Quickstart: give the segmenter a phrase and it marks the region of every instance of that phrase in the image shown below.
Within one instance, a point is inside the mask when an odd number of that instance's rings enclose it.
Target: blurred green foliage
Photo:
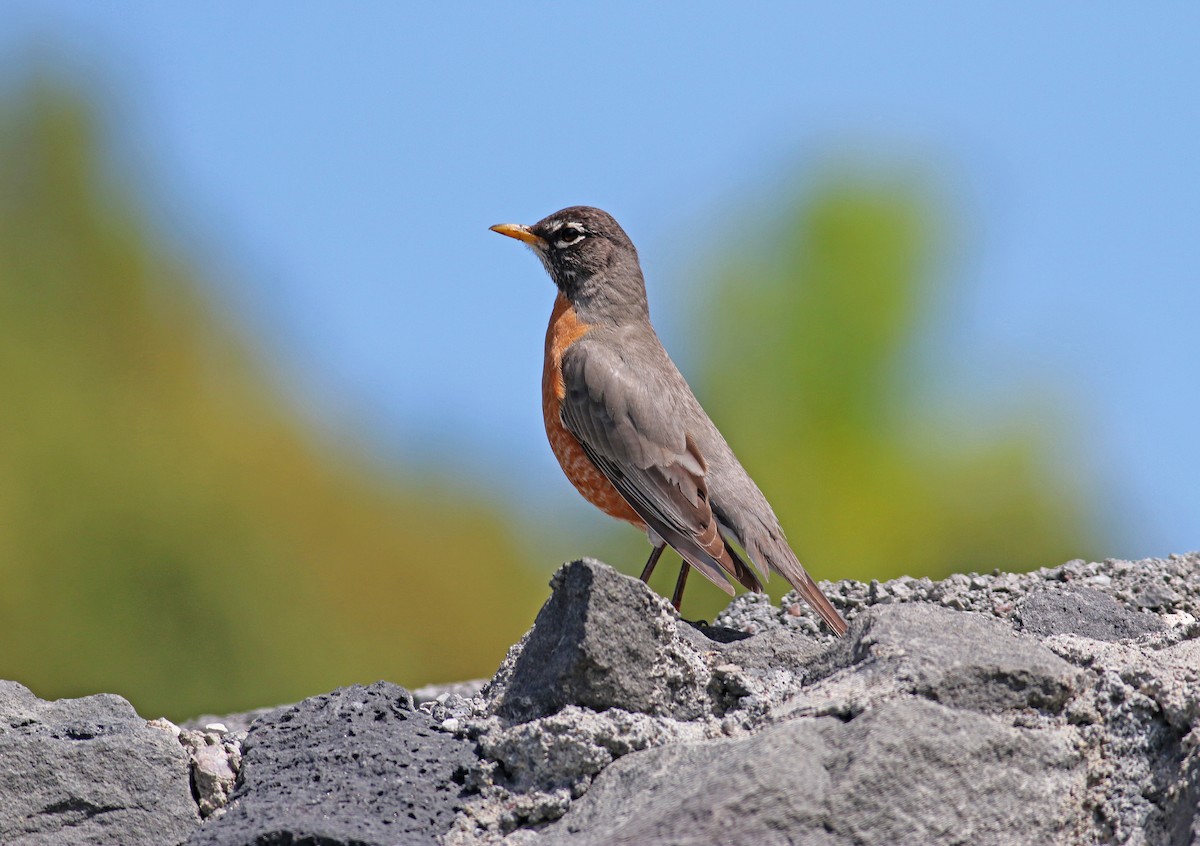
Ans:
[[[249,350],[202,300],[187,267],[160,251],[130,197],[108,183],[88,112],[79,99],[44,84],[0,105],[0,677],[20,680],[47,698],[109,690],[127,695],[143,713],[181,716],[296,700],[341,684],[387,677],[411,683],[491,675],[505,650],[526,628],[546,592],[544,577],[523,566],[511,531],[496,508],[461,493],[411,486],[368,470],[366,460],[341,444],[322,443],[304,428],[257,367]]]
[[[165,250],[131,195],[115,186],[84,102],[57,86],[38,85],[0,104],[0,677],[21,680],[46,698],[109,690],[127,695],[143,713],[180,717],[290,701],[343,684],[385,677],[409,684],[489,675],[546,596],[545,575],[524,566],[511,517],[497,501],[370,464],[370,457],[312,433],[256,364],[255,352],[204,299],[189,267]],[[1022,398],[1019,418],[967,429],[922,406],[920,360],[912,353],[937,292],[930,260],[932,225],[915,191],[838,179],[823,185],[779,222],[768,240],[728,260],[714,281],[699,394],[779,513],[801,557],[818,577],[879,578],[1054,563],[1084,552],[1089,529],[1081,495],[1053,462],[1055,443],[1036,405]],[[572,538],[570,548],[638,570],[648,549],[645,540],[596,516],[597,535]],[[690,616],[711,616],[724,597],[693,578],[684,610]],[[669,594],[674,567],[663,566],[654,585]]]

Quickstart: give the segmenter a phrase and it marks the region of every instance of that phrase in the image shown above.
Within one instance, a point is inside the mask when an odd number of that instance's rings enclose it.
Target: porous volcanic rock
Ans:
[[[591,560],[572,562],[554,577],[554,595],[474,706],[454,718],[477,743],[481,761],[466,782],[472,792],[445,843],[588,846],[592,844],[894,844],[898,843],[1047,844],[1127,843],[1200,844],[1200,555],[1142,561],[1073,562],[1028,574],[997,573],[822,586],[852,624],[847,637],[835,639],[792,594],[777,608],[762,596],[740,595],[710,628],[679,621],[665,602],[639,583]]]
[[[197,831],[188,842],[189,846],[266,846],[272,844],[317,844],[325,846],[391,846],[395,844],[437,844],[439,835],[448,830],[458,809],[461,776],[476,759],[471,744],[439,729],[430,715],[415,708],[410,693],[394,684],[379,682],[368,687],[353,685],[267,714],[252,723],[244,744],[238,785],[226,813]]]
[[[163,719],[146,723],[118,696],[43,702],[15,683],[0,684],[0,843],[26,846],[66,843],[334,846],[389,844],[552,846],[707,844],[861,846],[908,844],[1132,844],[1200,846],[1200,554],[1139,561],[1072,562],[1031,573],[956,574],[948,578],[826,583],[822,588],[851,624],[846,637],[835,638],[792,593],[777,607],[762,595],[742,594],[710,625],[688,624],[643,583],[589,559],[565,564],[552,581],[553,595],[490,681],[423,689],[416,698],[391,683],[345,688],[289,706],[198,720],[181,730]]]

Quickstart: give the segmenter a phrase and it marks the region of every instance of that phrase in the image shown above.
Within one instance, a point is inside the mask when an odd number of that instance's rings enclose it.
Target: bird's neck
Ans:
[[[614,274],[595,274],[581,284],[567,287],[564,292],[578,316],[584,323],[622,325],[640,321],[649,322],[649,311],[644,284],[640,271],[635,274],[628,273]]]

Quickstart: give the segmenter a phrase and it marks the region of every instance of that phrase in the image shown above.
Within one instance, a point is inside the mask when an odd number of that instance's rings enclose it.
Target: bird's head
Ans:
[[[494,231],[521,241],[530,246],[542,262],[556,286],[578,310],[592,312],[594,316],[624,317],[629,311],[643,315],[647,310],[644,283],[635,247],[625,232],[612,216],[600,209],[584,206],[573,206],[558,211],[529,226],[518,224],[500,224],[490,227]]]

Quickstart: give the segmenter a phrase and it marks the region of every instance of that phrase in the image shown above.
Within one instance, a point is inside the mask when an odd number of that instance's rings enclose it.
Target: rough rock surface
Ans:
[[[988,717],[919,699],[902,699],[881,704],[848,723],[829,717],[782,722],[745,738],[699,744],[666,746],[621,759],[606,771],[561,822],[530,842],[584,844],[749,844],[936,843],[1070,843],[1083,833],[1078,812],[1086,786],[1080,753],[1068,731],[1054,730],[1031,734]]]
[[[0,842],[8,846],[67,846],[110,843],[131,846],[164,846],[182,843],[199,823],[198,811],[188,787],[188,756],[170,732],[148,725],[123,698],[106,694],[46,703],[18,683],[0,681]]]
[[[704,640],[664,611],[662,599],[631,578],[612,578],[613,570],[580,560],[564,566],[552,579],[552,593],[512,660],[504,665],[490,688],[496,713],[505,718],[523,721],[553,714],[569,703],[601,711],[612,707],[691,720],[705,713],[707,671],[698,653]]]
[[[225,813],[195,833],[188,846],[241,846],[251,844],[435,844],[440,833],[448,830],[458,809],[461,776],[476,759],[471,744],[437,728],[428,714],[415,709],[411,695],[398,686],[381,681],[368,687],[352,686],[269,713],[252,724],[244,744],[238,786]]]
[[[467,783],[475,791],[446,840],[447,844],[662,844],[1127,843],[1200,844],[1200,555],[1134,562],[1073,563],[1028,574],[955,575],[941,582],[909,578],[866,584],[845,581],[824,587],[852,624],[848,636],[836,640],[791,596],[777,609],[759,595],[741,595],[707,628],[678,623],[666,602],[596,562],[573,562],[555,576],[555,596],[473,706],[483,714],[456,713],[451,718],[480,745],[481,762]],[[645,678],[669,676],[672,703],[646,691]],[[632,647],[612,638],[632,628],[640,642]]]
[[[290,706],[175,726],[161,719],[145,724],[116,696],[45,704],[17,685],[0,686],[0,843],[323,844],[415,843],[590,846],[594,844],[1044,844],[1200,844],[1200,554],[1142,561],[1074,562],[1029,574],[991,573],[823,586],[852,624],[846,638],[833,638],[794,596],[775,608],[762,596],[741,595],[709,627],[688,624],[646,586],[594,561],[572,562],[554,576],[554,594],[491,681],[422,689],[415,697],[391,684],[347,688]],[[123,805],[88,792],[119,784]],[[127,754],[92,741],[116,736],[129,740]]]

